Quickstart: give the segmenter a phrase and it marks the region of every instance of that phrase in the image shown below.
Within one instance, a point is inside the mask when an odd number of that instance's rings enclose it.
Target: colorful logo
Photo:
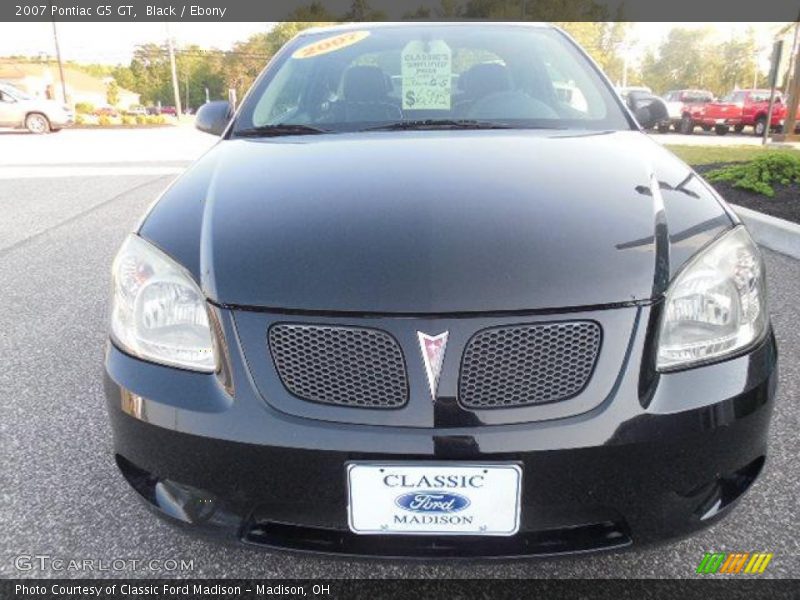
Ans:
[[[773,553],[725,553],[720,552],[716,553],[705,553],[701,561],[696,570],[696,573],[703,574],[713,574],[717,573],[728,574],[758,574],[763,573],[773,556]]]

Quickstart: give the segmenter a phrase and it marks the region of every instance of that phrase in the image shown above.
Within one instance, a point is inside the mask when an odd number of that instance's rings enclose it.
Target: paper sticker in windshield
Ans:
[[[355,31],[330,37],[303,47],[297,50],[292,54],[292,58],[301,59],[314,57],[332,52],[356,44],[370,35],[370,31]]]
[[[404,48],[401,55],[402,95],[402,108],[406,110],[449,110],[451,106],[451,93],[452,53],[445,41],[437,40],[428,42],[418,41],[409,42]]]

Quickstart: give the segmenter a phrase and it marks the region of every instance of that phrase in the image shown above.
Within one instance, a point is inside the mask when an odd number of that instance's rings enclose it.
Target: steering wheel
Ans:
[[[527,119],[531,120],[544,119],[558,119],[559,115],[554,109],[543,102],[533,98],[521,91],[504,91],[490,94],[474,103],[467,112],[467,117],[473,119]]]

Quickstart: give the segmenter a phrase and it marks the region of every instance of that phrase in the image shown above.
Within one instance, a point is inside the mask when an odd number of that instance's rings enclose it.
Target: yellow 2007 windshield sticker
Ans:
[[[402,108],[416,110],[436,109],[447,110],[451,109],[452,65],[452,56],[451,49],[443,40],[428,41],[412,41],[405,46],[401,54],[402,96]]]
[[[292,58],[301,59],[314,57],[329,53],[356,44],[370,35],[370,31],[354,31],[330,37],[303,47],[297,50],[292,54]]]

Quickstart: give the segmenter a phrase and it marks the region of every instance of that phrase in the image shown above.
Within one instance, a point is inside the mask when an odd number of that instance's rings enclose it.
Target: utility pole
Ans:
[[[757,85],[758,75],[758,54],[754,54],[754,61],[753,66],[754,70],[753,77],[753,84],[752,88],[755,89],[759,86]]]
[[[629,52],[627,46],[624,51],[623,58],[622,88],[627,88],[628,75],[629,61]]]
[[[776,87],[778,82],[778,73],[780,65],[784,41],[779,39],[774,42],[771,60],[771,67],[769,76],[770,96],[765,126],[763,134],[762,144],[767,145],[771,127],[773,111],[775,102]]]
[[[58,64],[63,103],[67,104],[67,95],[64,75],[63,64],[60,49],[56,24],[54,19],[52,22],[54,40],[57,62]]]
[[[170,63],[176,113],[177,118],[180,119],[182,114],[180,98],[180,93],[178,81],[176,64],[172,39],[169,28],[169,23],[166,23],[167,40],[169,57]]]

